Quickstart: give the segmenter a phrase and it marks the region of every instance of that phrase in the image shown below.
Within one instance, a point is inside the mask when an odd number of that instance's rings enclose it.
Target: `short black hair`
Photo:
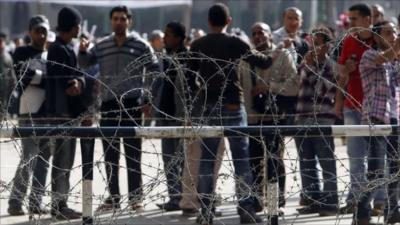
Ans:
[[[380,35],[382,30],[385,25],[392,23],[392,22],[385,20],[382,21],[377,23],[373,25],[372,30],[373,34],[376,35]]]
[[[181,23],[176,21],[171,21],[166,25],[166,29],[167,28],[171,29],[173,33],[177,36],[181,38],[181,43],[183,43],[186,37],[186,30],[185,26]]]
[[[5,39],[7,39],[7,34],[4,32],[0,31],[0,38]]]
[[[311,32],[314,36],[318,36],[322,37],[323,41],[325,44],[333,40],[333,35],[331,31],[328,27],[323,26],[319,26],[319,27],[313,29]]]
[[[230,16],[229,8],[224,4],[222,3],[217,3],[210,7],[210,8],[208,12],[208,16],[210,23],[214,26],[220,26],[218,27],[224,26],[228,24],[228,20]]]
[[[359,4],[352,5],[349,9],[349,11],[358,11],[361,16],[364,17],[370,16],[372,15],[371,11],[371,7],[367,4],[363,3],[359,3]]]
[[[119,6],[117,6],[111,9],[109,16],[110,20],[112,17],[113,13],[117,12],[121,12],[125,13],[128,19],[132,19],[132,14],[130,10],[129,10],[127,6],[121,5]]]
[[[400,13],[397,18],[397,23],[399,27],[400,25]]]

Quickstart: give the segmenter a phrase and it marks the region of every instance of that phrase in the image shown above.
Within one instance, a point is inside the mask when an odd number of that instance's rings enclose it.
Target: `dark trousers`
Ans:
[[[266,159],[267,165],[267,181],[270,182],[278,181],[279,185],[279,207],[284,207],[285,203],[285,184],[286,180],[285,169],[283,158],[284,148],[283,141],[283,137],[279,133],[278,129],[277,132],[271,135],[263,136],[254,136],[249,138],[249,146],[250,164],[253,177],[253,184],[254,192],[259,196],[263,196],[264,185],[263,182],[264,179],[263,174],[263,168],[264,154],[266,154],[267,160]],[[272,121],[266,121],[261,124],[264,125],[276,125],[276,123]],[[251,124],[254,125],[260,125],[258,124]]]
[[[111,100],[103,103],[100,110],[103,112],[100,122],[100,127],[115,126],[131,126],[136,127],[141,125],[141,111],[139,107],[137,99],[124,99],[121,103],[115,100]],[[141,147],[142,142],[141,138],[122,138],[125,154],[128,178],[128,195],[131,203],[137,203],[142,201],[142,196],[141,156],[142,154]],[[119,161],[121,153],[120,148],[120,138],[106,138],[102,140],[106,167],[107,180],[109,191],[113,201],[118,202],[120,201],[119,178]]]
[[[69,184],[70,173],[74,162],[76,147],[76,138],[62,138],[64,139],[56,138],[55,141],[55,146],[53,158],[52,177],[52,186],[51,184],[52,192],[52,210],[58,210],[64,207],[67,207],[67,203],[70,190],[70,182]]]
[[[161,141],[162,153],[162,157],[164,164],[164,170],[167,182],[168,196],[169,194],[170,201],[179,204],[181,199],[182,189],[182,181],[181,183],[182,177],[184,156],[183,151],[183,147],[181,142],[179,138],[163,138]],[[174,121],[164,121],[160,124],[163,126],[179,126],[180,124]]]
[[[337,178],[336,173],[336,162],[334,152],[334,142],[333,137],[296,137],[295,140],[300,160],[299,164],[300,164],[302,187],[303,192],[314,202],[321,203],[321,207],[332,208],[338,208]],[[317,165],[318,161],[322,169],[322,180],[318,177]],[[323,190],[321,187],[323,183]]]
[[[385,216],[389,216],[395,211],[399,209],[398,202],[398,196],[397,194],[399,189],[399,183],[400,179],[398,175],[400,171],[400,165],[399,158],[400,160],[399,141],[399,136],[388,136],[389,142],[387,146],[386,156],[387,162],[386,162],[388,170],[388,179],[389,183],[387,184],[388,196],[388,200],[385,209]],[[397,119],[391,119],[391,124],[397,125],[398,123]]]

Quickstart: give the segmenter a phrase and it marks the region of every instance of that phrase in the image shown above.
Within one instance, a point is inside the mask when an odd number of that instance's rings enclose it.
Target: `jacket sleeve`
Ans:
[[[96,64],[97,63],[96,50],[97,46],[94,46],[93,48],[85,52],[83,52],[79,51],[77,59],[78,59],[78,64],[80,68],[86,69]]]
[[[162,78],[160,77],[161,67],[160,63],[153,49],[149,46],[145,49],[143,61],[144,59],[144,66],[146,70],[143,81],[144,83],[143,87],[145,88],[145,92],[143,96],[144,98],[143,100],[145,104],[146,103],[153,101],[157,97],[158,89],[161,87],[162,83]]]
[[[277,73],[282,77],[274,77],[280,81],[270,83],[270,90],[274,93],[278,93],[287,96],[296,96],[298,91],[300,82],[298,73],[297,72],[296,64],[294,60],[286,50],[282,51],[277,59],[274,63],[279,64],[274,67],[281,69]]]

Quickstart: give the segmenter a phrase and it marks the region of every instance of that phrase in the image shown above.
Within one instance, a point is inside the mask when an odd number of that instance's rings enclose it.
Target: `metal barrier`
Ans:
[[[181,138],[200,137],[204,138],[209,137],[240,136],[255,136],[273,134],[277,132],[283,136],[317,136],[321,135],[332,136],[387,136],[400,134],[400,126],[398,125],[315,125],[310,126],[249,126],[245,127],[233,126],[197,126],[175,127],[83,127],[69,127],[65,126],[41,127],[2,127],[0,131],[0,138],[21,138],[34,136],[39,138],[42,137],[48,137],[63,136],[89,138],[114,137],[127,137],[150,138]]]

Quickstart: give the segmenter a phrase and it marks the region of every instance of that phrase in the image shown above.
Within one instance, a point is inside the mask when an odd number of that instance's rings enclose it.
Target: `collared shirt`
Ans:
[[[304,63],[299,67],[300,75],[300,87],[298,95],[297,109],[296,110],[298,114],[297,118],[321,117],[326,118],[335,118],[334,101],[336,92],[337,74],[337,65],[332,59],[328,58],[315,65],[308,65]]]
[[[377,65],[375,62],[378,56],[379,52],[373,49],[369,49],[362,56],[359,67],[364,98],[362,104],[362,123],[366,124],[370,124],[372,119],[372,121],[377,120],[385,124],[389,124],[390,120],[390,103],[392,94],[391,94],[389,73],[393,70],[393,64],[389,63],[385,63],[381,65]]]

